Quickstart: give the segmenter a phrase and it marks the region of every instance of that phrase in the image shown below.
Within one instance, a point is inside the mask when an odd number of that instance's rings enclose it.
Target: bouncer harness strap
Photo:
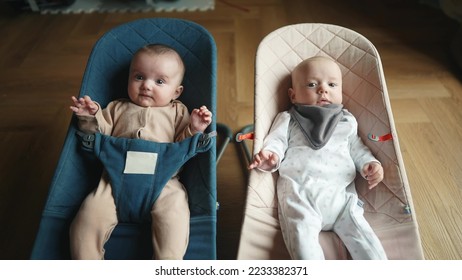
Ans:
[[[145,222],[150,220],[150,212],[154,203],[166,184],[179,170],[187,161],[198,153],[207,152],[212,146],[212,141],[217,132],[212,132],[207,134],[199,133],[180,142],[168,143],[160,143],[139,139],[120,138],[101,134],[85,134],[78,131],[83,149],[93,152],[102,163],[110,179],[119,222]]]

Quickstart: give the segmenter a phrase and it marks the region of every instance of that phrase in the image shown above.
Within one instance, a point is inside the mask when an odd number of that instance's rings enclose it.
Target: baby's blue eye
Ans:
[[[316,86],[316,83],[309,83],[306,85],[310,88],[312,88]]]
[[[136,75],[135,78],[137,80],[143,80],[143,76],[141,75]]]
[[[156,84],[157,84],[161,85],[165,83],[165,81],[161,79],[157,79],[159,80],[156,80]]]
[[[329,83],[329,86],[331,87],[335,87],[338,85],[335,83]]]

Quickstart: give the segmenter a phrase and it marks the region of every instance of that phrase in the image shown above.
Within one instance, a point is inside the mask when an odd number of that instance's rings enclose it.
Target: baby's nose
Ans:
[[[153,83],[153,82],[149,80],[145,80],[142,84],[142,88],[145,89],[149,90],[152,89]]]
[[[328,92],[328,88],[326,86],[322,85],[320,85],[318,89],[318,94],[327,94]]]

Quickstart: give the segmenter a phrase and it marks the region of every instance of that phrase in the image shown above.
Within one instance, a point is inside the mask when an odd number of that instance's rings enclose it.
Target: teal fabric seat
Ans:
[[[79,95],[88,95],[105,107],[111,100],[127,97],[127,86],[129,63],[135,51],[148,43],[159,43],[171,46],[181,55],[186,67],[186,71],[183,83],[184,91],[179,99],[191,110],[205,104],[216,117],[216,46],[213,38],[207,30],[198,24],[185,20],[169,18],[148,18],[133,21],[114,28],[103,35],[95,44],[88,60]],[[74,116],[71,121],[54,176],[50,185],[49,193],[31,255],[31,259],[69,259],[69,226],[86,195],[96,187],[103,171],[103,166],[98,158],[81,148],[77,134],[77,121]],[[179,175],[188,192],[191,216],[190,223],[190,240],[185,259],[216,259],[216,141],[212,141],[208,150],[193,157],[185,163]],[[105,259],[151,259],[152,252],[149,222],[132,222],[128,219],[116,227],[106,245]],[[216,130],[216,122],[214,118],[206,133]]]

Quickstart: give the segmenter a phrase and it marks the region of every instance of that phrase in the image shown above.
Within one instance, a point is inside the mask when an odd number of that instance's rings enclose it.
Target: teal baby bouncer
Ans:
[[[217,155],[215,138],[212,134],[218,129],[214,119],[206,132],[179,143],[155,143],[142,140],[117,139],[102,135],[82,135],[78,132],[76,118],[73,116],[50,188],[31,257],[33,259],[69,259],[69,226],[86,195],[96,187],[104,169],[113,169],[106,164],[125,160],[125,152],[119,153],[116,146],[120,145],[138,151],[155,151],[167,158],[177,157],[179,160],[168,162],[159,157],[157,166],[164,169],[161,173],[168,179],[170,170],[176,171],[176,164],[183,167],[180,173],[180,179],[188,191],[191,215],[190,224],[190,240],[185,259],[216,259],[216,167]],[[131,58],[135,51],[146,44],[157,43],[170,46],[177,50],[186,64],[186,71],[183,83],[184,91],[179,99],[190,109],[206,105],[216,117],[216,47],[212,36],[202,26],[186,20],[163,18],[137,20],[121,25],[104,34],[96,43],[88,60],[80,91],[80,96],[89,95],[104,107],[114,99],[126,97],[128,71]],[[121,222],[117,225],[105,247],[105,259],[149,259],[153,256],[151,241],[150,222],[141,215],[132,215],[130,206],[118,205],[122,209],[128,209],[118,213]],[[164,184],[164,179],[148,179],[134,175],[127,175],[124,180],[138,180],[148,185],[147,180],[156,181],[158,185]],[[113,170],[111,177],[113,181],[122,178],[117,176],[117,170]],[[149,196],[155,198],[159,190],[157,185]],[[126,196],[123,190],[115,196]],[[144,198],[134,197],[134,202]],[[101,154],[110,155],[109,159]],[[106,152],[112,148],[115,152]]]

